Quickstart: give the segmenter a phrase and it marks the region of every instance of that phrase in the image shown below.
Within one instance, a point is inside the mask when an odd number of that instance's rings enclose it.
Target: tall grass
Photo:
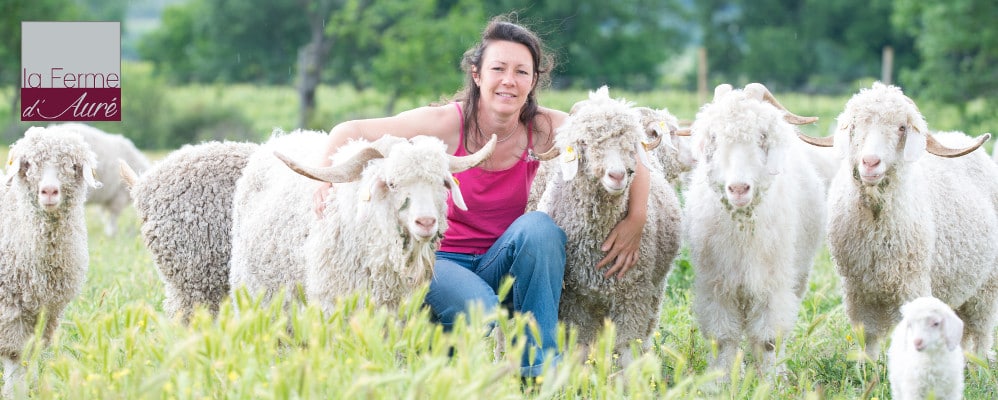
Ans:
[[[296,308],[289,314],[240,292],[223,304],[217,319],[198,311],[188,326],[162,313],[163,287],[138,234],[139,224],[131,210],[126,211],[118,237],[104,237],[96,210],[88,210],[91,264],[83,292],[67,309],[55,337],[47,347],[33,341],[28,347],[26,362],[31,395],[37,398],[152,399],[284,399],[307,398],[435,399],[440,398],[532,398],[536,399],[613,398],[849,399],[890,397],[883,360],[861,362],[861,334],[850,327],[844,316],[837,276],[825,250],[818,257],[795,329],[784,341],[786,350],[778,356],[788,371],[775,379],[760,378],[748,356],[744,368],[732,368],[730,385],[715,384],[718,372],[705,370],[711,346],[698,332],[690,308],[692,275],[696,272],[684,251],[671,272],[660,324],[652,339],[651,349],[623,371],[614,365],[613,327],[609,325],[590,355],[579,354],[573,336],[562,331],[559,339],[567,361],[534,382],[524,383],[516,374],[522,340],[516,338],[529,324],[527,319],[502,312],[487,316],[477,310],[448,334],[430,321],[421,303],[424,289],[395,312],[372,308],[362,295],[343,298],[333,312],[325,316],[315,307]],[[967,373],[967,398],[995,398],[998,385],[994,374],[979,360]],[[493,352],[501,339],[507,353],[497,355]],[[491,322],[505,335],[487,334]]]

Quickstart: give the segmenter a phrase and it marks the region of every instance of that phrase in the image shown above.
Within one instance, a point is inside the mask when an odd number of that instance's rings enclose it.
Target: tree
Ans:
[[[925,2],[913,0],[896,0],[892,23],[897,27],[914,38],[920,61],[917,65],[903,70],[902,75],[906,82],[906,91],[917,92],[944,102],[963,102],[981,97],[995,97],[998,93],[998,38],[998,27],[994,23],[998,18],[998,3],[984,0],[956,0],[944,2]]]
[[[162,15],[162,26],[140,41],[139,53],[142,58],[152,61],[159,72],[165,73],[176,82],[249,82],[273,84],[287,84],[293,80],[296,61],[296,50],[309,40],[310,30],[300,2],[296,1],[241,0],[209,0],[188,2],[168,7]]]
[[[30,1],[8,0],[0,0],[0,82],[15,83],[12,87],[14,92],[9,109],[13,126],[21,118],[18,109],[20,99],[21,37],[21,21],[50,21],[79,20],[84,14],[74,0],[40,0]],[[4,139],[11,139],[9,126]]]
[[[690,39],[688,22],[689,13],[680,0],[620,0],[609,2],[597,0],[559,0],[544,2],[517,0],[502,0],[489,3],[486,11],[490,16],[513,11],[540,34],[548,47],[558,55],[559,66],[554,77],[556,87],[571,87],[594,88],[604,84],[635,90],[647,90],[655,86],[662,65],[679,54]]]
[[[712,83],[726,82],[736,84],[760,81],[775,90],[801,90],[813,92],[841,92],[850,86],[844,84],[861,78],[880,77],[882,49],[891,45],[898,55],[896,63],[903,66],[914,64],[911,39],[900,34],[890,26],[888,18],[892,9],[892,0],[840,0],[832,2],[824,0],[711,0],[697,3],[694,14],[702,35],[699,44],[706,48],[711,65]]]

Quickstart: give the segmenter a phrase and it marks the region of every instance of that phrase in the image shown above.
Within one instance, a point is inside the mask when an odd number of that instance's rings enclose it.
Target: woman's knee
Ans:
[[[560,228],[548,214],[538,211],[533,211],[525,214],[516,220],[516,228],[521,230],[522,234],[531,242],[535,242],[541,244],[548,244],[559,247],[563,247],[567,241],[567,237],[563,229]]]

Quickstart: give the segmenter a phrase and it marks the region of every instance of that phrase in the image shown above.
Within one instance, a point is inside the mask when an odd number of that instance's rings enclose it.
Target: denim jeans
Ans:
[[[556,340],[559,304],[564,275],[566,235],[547,214],[540,212],[529,212],[515,220],[485,254],[479,255],[444,252],[438,252],[432,281],[425,299],[435,319],[447,329],[451,327],[459,314],[476,302],[483,304],[486,312],[492,312],[500,301],[496,292],[503,278],[512,275],[515,279],[510,296],[501,302],[518,312],[529,313],[536,321],[541,335],[539,339],[526,332],[527,345],[521,364],[521,376],[532,377],[540,374],[545,360],[554,363],[559,359]],[[536,358],[532,363],[529,357],[532,348],[536,351]]]

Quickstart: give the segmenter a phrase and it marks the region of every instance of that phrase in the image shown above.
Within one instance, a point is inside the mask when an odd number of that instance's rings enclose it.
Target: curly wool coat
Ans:
[[[43,337],[47,340],[51,337],[67,304],[81,292],[89,262],[87,234],[84,216],[84,204],[88,187],[100,187],[93,177],[93,169],[96,162],[94,154],[78,134],[61,129],[32,127],[11,148],[5,177],[0,184],[0,356],[4,361],[4,395],[10,395],[14,384],[21,382],[18,361],[25,343],[32,335],[39,318],[45,313]],[[40,203],[40,183],[45,167],[54,167],[58,181],[57,189],[46,188],[47,193],[58,192],[59,201],[51,208]]]
[[[630,344],[637,340],[646,351],[650,345],[650,338],[659,323],[661,306],[667,275],[678,252],[680,241],[680,207],[674,189],[667,183],[657,159],[648,156],[650,182],[646,221],[642,232],[638,263],[620,278],[603,276],[605,271],[594,267],[606,255],[600,248],[612,229],[627,215],[631,174],[626,177],[627,185],[622,192],[614,194],[607,191],[601,182],[607,170],[606,159],[619,157],[627,169],[633,171],[640,156],[637,152],[646,136],[637,116],[626,101],[611,99],[605,87],[576,105],[558,132],[554,144],[561,150],[562,158],[547,163],[564,163],[566,154],[577,153],[578,175],[567,181],[558,173],[550,174],[538,208],[548,213],[567,235],[565,279],[559,310],[559,318],[577,329],[579,343],[586,345],[592,344],[603,327],[604,319],[610,319],[617,327],[616,352],[621,355],[620,364],[627,365],[631,359]]]
[[[294,293],[296,288],[303,288],[307,299],[330,311],[339,298],[360,291],[367,293],[376,305],[395,308],[418,287],[429,282],[439,240],[446,228],[446,185],[450,180],[446,148],[442,141],[431,138],[415,138],[411,141],[388,138],[371,143],[356,141],[342,147],[334,159],[334,163],[366,146],[378,149],[386,157],[369,161],[358,181],[334,184],[329,193],[322,218],[318,220],[314,213],[313,195],[319,183],[293,172],[273,155],[275,151],[306,164],[319,165],[315,149],[325,145],[327,138],[325,134],[305,130],[276,136],[253,155],[237,186],[234,213],[232,275],[232,287],[245,286],[251,293],[272,296],[282,289]],[[407,212],[410,208],[408,196],[411,190],[433,191],[438,233],[430,240],[420,240],[412,236],[406,227]],[[275,203],[282,205],[279,212],[274,208]]]
[[[694,152],[699,160],[685,192],[684,222],[691,253],[691,261],[695,270],[693,310],[703,335],[718,342],[718,356],[711,361],[711,368],[729,369],[743,337],[747,337],[753,350],[757,350],[760,369],[767,370],[775,363],[774,353],[778,337],[792,330],[806,289],[811,266],[824,237],[825,185],[814,164],[803,155],[805,145],[796,139],[796,129],[784,119],[785,112],[743,90],[734,90],[716,98],[701,109],[692,125]],[[729,199],[727,186],[744,184],[751,194],[747,204],[736,208]]]
[[[133,179],[130,189],[137,215],[142,221],[142,234],[146,247],[150,252],[165,289],[164,310],[171,315],[180,314],[185,320],[196,307],[204,307],[214,313],[218,311],[219,304],[229,293],[229,260],[231,253],[232,202],[236,182],[250,155],[260,145],[240,142],[219,142],[213,141],[195,145],[188,145],[172,152],[157,163],[139,178],[125,176],[126,186]]]
[[[835,141],[843,160],[829,190],[828,201],[829,219],[828,234],[829,248],[843,282],[844,301],[850,321],[865,328],[867,351],[871,357],[878,357],[880,341],[901,318],[899,307],[911,299],[932,294],[951,306],[966,324],[963,348],[993,358],[994,329],[998,322],[998,167],[982,149],[960,157],[946,158],[925,154],[909,161],[906,152],[925,153],[925,141],[918,145],[916,135],[928,135],[928,127],[914,103],[896,87],[877,83],[852,97],[839,117]],[[858,169],[865,153],[863,144],[878,140],[886,146],[879,159],[887,169],[879,185],[866,185],[860,181]],[[931,135],[940,143],[951,148],[967,147],[975,142],[963,133],[951,132]],[[897,132],[905,126],[906,143]]]

